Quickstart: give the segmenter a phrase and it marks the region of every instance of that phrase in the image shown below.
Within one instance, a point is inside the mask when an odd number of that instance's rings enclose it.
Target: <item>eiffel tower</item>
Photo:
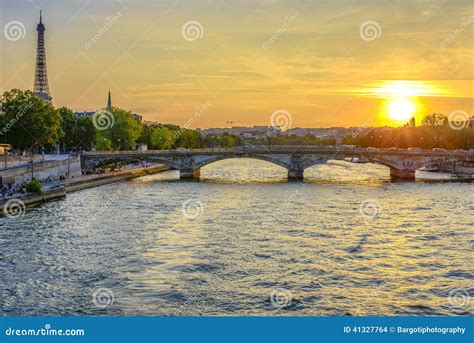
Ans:
[[[52,103],[52,98],[49,93],[49,89],[47,76],[46,59],[44,41],[44,35],[45,27],[42,22],[42,14],[40,10],[40,21],[37,27],[38,36],[37,43],[37,52],[36,65],[34,87],[34,91],[38,97],[47,103]]]

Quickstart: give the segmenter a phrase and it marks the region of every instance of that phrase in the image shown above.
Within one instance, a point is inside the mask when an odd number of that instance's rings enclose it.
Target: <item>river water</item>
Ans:
[[[418,182],[390,183],[388,168],[367,164],[360,165],[337,161],[307,169],[305,182],[287,182],[285,169],[262,161],[239,159],[218,162],[201,169],[202,182],[176,182],[177,172],[172,171],[68,194],[66,199],[27,210],[21,218],[0,218],[0,312],[4,315],[464,315],[473,313],[474,277],[473,267],[474,219],[474,184]]]

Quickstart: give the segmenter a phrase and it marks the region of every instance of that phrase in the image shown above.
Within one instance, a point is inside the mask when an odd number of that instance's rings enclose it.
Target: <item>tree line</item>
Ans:
[[[244,140],[240,137],[226,132],[222,135],[210,134],[203,137],[196,131],[170,124],[157,124],[145,125],[137,121],[131,112],[115,107],[111,108],[110,112],[102,110],[110,118],[90,117],[79,117],[71,110],[65,107],[57,108],[42,101],[32,91],[15,89],[4,92],[0,102],[0,142],[10,144],[18,151],[37,152],[41,150],[54,151],[58,145],[63,152],[97,149],[98,150],[130,150],[138,143],[145,144],[151,149],[166,149],[216,147],[227,148],[244,144]],[[363,147],[389,148],[394,147],[401,148],[418,147],[429,149],[436,147],[450,149],[469,149],[474,147],[474,130],[468,127],[453,129],[445,116],[439,113],[433,113],[425,116],[418,128],[412,118],[405,126],[398,128],[368,128],[356,135],[343,138],[344,144],[352,144]],[[280,135],[276,137],[267,138],[267,143],[253,138],[244,139],[246,143],[255,144],[284,145],[299,145],[336,144],[335,138],[317,138],[313,135],[299,136]],[[110,120],[102,122],[101,118]]]
[[[351,144],[363,147],[390,148],[392,147],[401,148],[419,147],[426,149],[440,148],[451,149],[470,149],[474,148],[474,129],[463,123],[449,123],[448,117],[440,113],[432,113],[424,116],[420,126],[416,126],[413,118],[401,128],[368,128],[356,135],[345,137],[344,144]]]
[[[170,124],[158,124],[146,125],[138,122],[130,111],[114,107],[108,111],[104,109],[99,111],[99,115],[109,116],[109,118],[91,117],[78,117],[71,109],[64,107],[56,108],[52,105],[44,102],[29,90],[14,89],[4,92],[0,102],[0,142],[11,144],[14,150],[18,151],[37,152],[41,150],[54,151],[58,145],[63,152],[97,149],[97,150],[130,150],[138,143],[145,144],[152,149],[196,148],[211,147],[215,146],[228,147],[234,146],[238,141],[238,137],[227,134],[220,136],[208,136],[203,138],[198,132]],[[107,118],[109,122],[100,121]]]

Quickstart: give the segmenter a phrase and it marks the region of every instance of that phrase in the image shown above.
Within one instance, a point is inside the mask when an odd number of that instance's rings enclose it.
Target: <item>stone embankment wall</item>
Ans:
[[[32,157],[31,155],[9,155],[5,157],[5,155],[0,155],[0,169],[5,169],[5,159],[6,161],[6,167],[8,168],[23,165],[29,163],[31,163]],[[57,160],[62,160],[67,159],[67,155],[48,154],[42,155],[38,154],[33,156],[33,160],[36,162],[44,161]]]
[[[51,160],[43,160],[35,161],[32,165],[30,156],[30,162],[10,167],[9,164],[7,169],[0,169],[0,177],[6,177],[5,179],[14,178],[16,184],[29,181],[32,177],[32,174],[36,179],[43,180],[49,178],[53,180],[59,180],[62,176],[67,177],[77,177],[82,175],[80,157],[73,157],[63,159]]]
[[[64,198],[66,195],[66,191],[64,187],[59,188],[51,189],[45,191],[41,194],[36,194],[30,193],[19,196],[6,199],[0,199],[0,217],[5,216],[13,216],[22,215],[27,207],[31,207],[39,205],[43,203]]]

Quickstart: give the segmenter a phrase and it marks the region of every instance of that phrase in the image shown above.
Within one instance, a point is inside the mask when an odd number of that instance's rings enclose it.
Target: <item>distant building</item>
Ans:
[[[244,138],[253,138],[260,139],[264,138],[277,136],[282,133],[281,129],[277,127],[267,126],[258,126],[248,127],[234,126],[230,128],[221,128],[197,129],[195,130],[201,134],[201,136],[205,136],[210,134],[221,135],[227,132],[227,133]]]
[[[94,116],[96,112],[94,111],[86,111],[78,112],[76,111],[75,113],[77,117],[92,117]]]
[[[144,123],[143,124],[148,126],[153,125],[160,125],[162,124],[156,121],[152,121],[146,120],[142,122]]]
[[[138,143],[134,145],[132,149],[138,151],[147,151],[148,149],[147,144],[139,143]]]
[[[135,120],[137,120],[140,124],[142,121],[142,115],[141,115],[134,113],[133,112],[133,116]]]
[[[284,135],[295,136],[301,136],[312,135],[318,138],[335,138],[342,137],[347,135],[351,135],[353,131],[358,129],[352,128],[332,127],[330,128],[293,128],[286,131]]]

